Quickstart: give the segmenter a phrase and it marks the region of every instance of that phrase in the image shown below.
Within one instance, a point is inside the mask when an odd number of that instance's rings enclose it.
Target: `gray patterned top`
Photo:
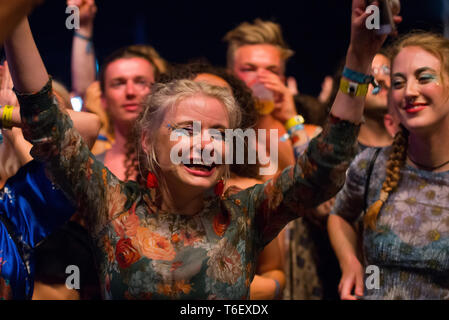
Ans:
[[[364,299],[449,299],[449,172],[435,173],[417,169],[407,165],[401,169],[401,178],[396,192],[392,193],[380,211],[377,224],[377,231],[365,230],[363,236],[364,264],[380,267],[380,289],[365,290]],[[364,207],[364,195],[367,170],[374,153],[375,148],[368,148],[356,157],[348,170],[346,184],[337,196],[336,203],[332,214],[338,214],[349,222],[353,222],[360,217]],[[368,207],[378,199],[381,187],[386,175],[386,163],[391,147],[387,147],[382,149],[375,163],[370,182],[367,203]]]

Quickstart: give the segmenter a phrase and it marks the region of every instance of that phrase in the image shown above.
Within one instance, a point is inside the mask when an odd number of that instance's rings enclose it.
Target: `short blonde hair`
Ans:
[[[280,25],[271,21],[264,21],[260,19],[255,19],[252,24],[248,22],[244,22],[226,34],[223,40],[228,43],[227,60],[228,67],[232,67],[234,63],[234,59],[235,51],[242,46],[246,45],[267,44],[277,47],[281,53],[281,58],[284,62],[294,55],[294,51],[289,48],[282,35],[282,31]]]

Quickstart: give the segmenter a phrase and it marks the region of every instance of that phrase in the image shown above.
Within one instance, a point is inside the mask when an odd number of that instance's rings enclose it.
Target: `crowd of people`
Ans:
[[[150,45],[134,45],[118,49],[103,60],[97,73],[93,36],[97,8],[94,0],[68,0],[66,5],[79,7],[80,24],[73,37],[70,90],[50,77],[35,43],[26,16],[42,1],[20,0],[0,4],[0,42],[7,57],[0,67],[0,115],[1,121],[0,168],[0,299],[84,299],[289,299],[293,300],[326,299],[448,299],[449,291],[449,138],[449,40],[436,33],[416,32],[400,35],[392,44],[385,46],[386,35],[367,28],[366,0],[352,0],[350,44],[340,70],[325,79],[322,92],[317,98],[299,92],[294,79],[286,77],[287,60],[295,55],[284,40],[280,24],[259,19],[242,23],[223,36],[228,46],[225,69],[200,60],[185,64],[174,64],[163,59]],[[67,268],[71,265],[79,270],[79,283],[75,287],[67,285]],[[83,99],[82,111],[73,111],[71,100],[75,95]],[[373,266],[380,271],[372,286],[365,282]],[[401,17],[394,11],[394,23],[401,23]]]

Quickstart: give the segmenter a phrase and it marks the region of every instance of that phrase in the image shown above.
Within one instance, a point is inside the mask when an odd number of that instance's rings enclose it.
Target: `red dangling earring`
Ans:
[[[221,196],[223,194],[224,188],[224,183],[223,179],[220,179],[216,185],[214,189],[214,193],[218,196]]]
[[[151,172],[149,172],[147,178],[147,185],[146,183],[147,188],[157,188],[158,186],[158,182],[156,176]]]

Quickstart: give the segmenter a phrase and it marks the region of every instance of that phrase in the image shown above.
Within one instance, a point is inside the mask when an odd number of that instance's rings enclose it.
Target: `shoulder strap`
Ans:
[[[27,245],[22,241],[19,238],[16,232],[12,222],[10,220],[4,213],[2,215],[0,212],[0,222],[2,222],[6,229],[9,235],[14,242],[22,261],[23,262],[29,279],[31,280],[31,273],[30,268],[29,259],[25,259],[30,255],[25,253]],[[25,297],[26,295],[27,299],[31,299],[31,298],[27,292],[25,292]]]
[[[366,215],[366,211],[368,206],[368,193],[370,181],[375,162],[381,150],[381,148],[376,148],[376,150],[371,159],[369,164],[367,174],[367,178],[365,182],[364,201],[364,212]]]

